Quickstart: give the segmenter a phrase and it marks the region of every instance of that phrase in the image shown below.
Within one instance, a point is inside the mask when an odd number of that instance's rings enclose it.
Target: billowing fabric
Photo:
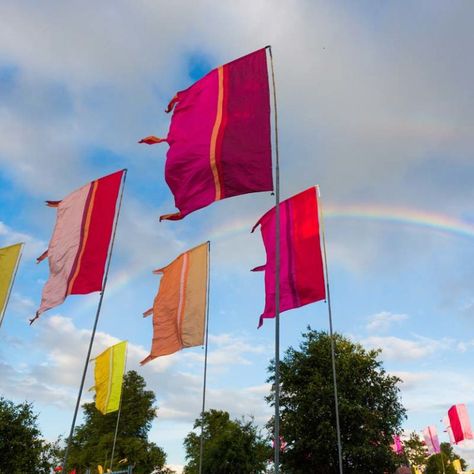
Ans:
[[[5,313],[9,295],[13,284],[14,278],[19,261],[23,244],[19,243],[6,247],[0,248],[0,326],[1,326]]]
[[[396,435],[394,435],[393,438],[393,442],[391,446],[393,452],[397,454],[401,454],[403,451],[403,445],[400,436]]]
[[[316,188],[312,187],[280,203],[280,312],[303,306],[310,303],[325,299],[326,295],[322,255],[321,252],[317,192]],[[276,248],[276,208],[273,208],[264,215],[253,228],[252,233],[259,224],[260,226],[267,257],[266,265],[254,268],[253,271],[265,271],[265,307],[259,321],[259,328],[263,323],[263,318],[275,318]]]
[[[123,378],[125,369],[127,348],[127,341],[123,341],[107,349],[95,358],[95,385],[91,389],[96,391],[95,405],[97,409],[103,414],[111,413],[119,409],[122,390]]]
[[[153,339],[150,355],[141,362],[142,365],[157,357],[174,353],[184,348],[202,345],[204,341],[204,337],[207,301],[208,263],[209,243],[204,243],[182,254],[167,266],[154,272],[163,275],[160,284],[158,293],[155,298],[153,307],[144,313],[144,317],[153,314]]]
[[[424,440],[428,450],[429,455],[436,454],[440,453],[440,445],[439,440],[435,426],[427,426],[423,431]]]
[[[466,406],[465,404],[458,404],[452,406],[448,411],[449,424],[451,429],[455,444],[468,439],[473,439],[473,436],[470,424],[470,422]]]
[[[262,49],[214,69],[187,89],[177,93],[167,109],[173,113],[167,139],[147,137],[140,142],[151,144],[167,141],[169,145],[165,169],[165,178],[175,198],[175,204],[179,212],[163,216],[159,219],[179,220],[194,211],[207,206],[215,201],[242,194],[273,190],[271,154],[270,108],[266,50]]]
[[[445,426],[446,430],[444,431],[448,433],[449,439],[451,444],[455,444],[455,440],[450,424],[449,417],[447,416],[445,417],[443,417],[443,422]]]
[[[43,289],[41,305],[37,312],[36,317],[45,311],[61,304],[69,294],[85,294],[102,290],[103,277],[116,213],[117,200],[125,169],[94,181],[73,192],[60,202],[49,201],[49,205],[57,208],[57,216],[56,223],[48,249],[42,256],[38,258],[38,262],[48,256],[49,262],[50,276]]]

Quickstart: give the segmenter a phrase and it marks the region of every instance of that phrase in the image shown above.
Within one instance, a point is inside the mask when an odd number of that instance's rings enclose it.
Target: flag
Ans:
[[[396,435],[394,435],[393,438],[393,444],[391,444],[392,451],[397,454],[397,455],[402,453],[403,451],[403,447],[402,442],[400,436]]]
[[[38,263],[48,256],[49,262],[50,276],[43,289],[41,305],[31,323],[42,313],[61,304],[69,294],[85,294],[102,290],[103,277],[112,234],[112,230],[116,214],[116,205],[125,169],[112,174],[93,181],[70,194],[61,201],[47,201],[48,206],[57,208],[57,216],[56,223],[48,249],[37,259]]]
[[[462,473],[462,467],[460,459],[455,459],[452,461],[452,465],[456,472],[458,473]]]
[[[473,439],[473,435],[471,429],[469,418],[466,406],[465,404],[458,404],[452,406],[448,411],[449,424],[452,431],[453,436],[455,444],[467,439]]]
[[[440,453],[440,445],[439,440],[435,426],[428,426],[423,430],[423,434],[424,438],[428,451],[429,455]]]
[[[320,241],[320,237],[317,194],[316,188],[312,187],[280,203],[280,308],[281,312],[325,299],[325,283]],[[259,328],[263,323],[263,318],[275,318],[276,246],[276,208],[273,208],[262,217],[253,228],[252,233],[259,224],[267,256],[267,261],[265,265],[254,268],[253,272],[265,270],[265,308],[263,313],[260,317]]]
[[[14,281],[16,270],[18,266],[21,254],[23,243],[19,243],[6,247],[0,248],[0,326],[1,326],[11,290]]]
[[[153,339],[150,355],[141,362],[141,366],[159,356],[171,354],[184,348],[202,345],[204,341],[205,319],[207,305],[208,265],[209,241],[183,253],[167,266],[152,273],[162,275],[158,293],[155,298],[153,307],[144,313],[144,317],[153,314]]]
[[[103,414],[111,413],[119,409],[122,390],[122,385],[126,361],[127,341],[123,341],[108,348],[95,358],[95,385],[89,390],[95,390],[96,394],[95,404],[97,409]]]
[[[445,426],[446,430],[445,430],[448,434],[451,445],[456,443],[453,432],[450,425],[449,417],[447,416],[442,418],[444,419],[442,420]]]
[[[179,212],[162,216],[159,219],[177,220],[218,200],[252,192],[269,191],[273,189],[271,151],[270,107],[266,49],[264,48],[215,69],[185,90],[178,92],[169,104],[167,112],[173,111],[169,132],[166,139],[149,136],[139,142],[150,144],[166,141],[169,145],[165,168],[165,178],[175,198],[175,204]]]

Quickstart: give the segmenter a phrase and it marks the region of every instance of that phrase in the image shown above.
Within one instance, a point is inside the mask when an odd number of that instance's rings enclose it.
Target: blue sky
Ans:
[[[44,199],[58,199],[91,180],[126,166],[129,170],[115,249],[94,354],[121,338],[130,340],[129,367],[137,369],[157,395],[159,410],[150,437],[167,451],[170,465],[184,465],[183,440],[200,410],[203,349],[196,348],[137,367],[150,348],[151,323],[140,316],[151,305],[159,279],[150,272],[172,260],[180,252],[210,238],[212,243],[210,351],[208,407],[227,409],[235,416],[253,415],[262,425],[272,413],[262,399],[268,392],[266,367],[273,354],[273,324],[255,330],[264,300],[262,275],[248,272],[265,258],[259,234],[250,234],[251,227],[274,202],[269,192],[226,200],[193,214],[181,222],[158,222],[158,216],[175,208],[163,176],[166,146],[142,147],[136,141],[149,134],[166,134],[170,118],[163,111],[171,97],[211,68],[268,44],[273,46],[279,105],[282,198],[319,183],[327,212],[326,225],[335,329],[370,347],[381,347],[385,369],[402,377],[402,399],[409,412],[404,429],[421,431],[428,423],[437,425],[451,404],[464,402],[474,414],[473,350],[474,267],[473,73],[470,46],[474,41],[471,23],[474,7],[470,1],[364,2],[281,0],[170,2],[119,0],[113,3],[6,1],[0,7],[0,245],[25,240],[26,248],[0,336],[0,394],[16,401],[30,400],[40,413],[40,427],[50,440],[68,431],[98,295],[73,297],[29,328],[27,321],[38,305],[48,266],[34,262],[46,247],[54,224],[55,211],[44,206]],[[282,350],[298,344],[307,325],[327,330],[327,308],[322,302],[282,315]],[[336,210],[356,205],[366,213],[340,216]],[[474,444],[455,449],[474,463]],[[432,227],[418,224],[411,215],[426,216]]]

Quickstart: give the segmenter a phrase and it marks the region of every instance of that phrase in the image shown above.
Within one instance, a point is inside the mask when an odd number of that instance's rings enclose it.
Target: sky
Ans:
[[[110,2],[6,0],[0,3],[0,246],[25,241],[24,253],[0,335],[0,395],[17,402],[33,401],[41,430],[49,440],[68,433],[99,295],[73,296],[29,327],[28,320],[37,308],[48,273],[47,262],[36,266],[35,260],[47,247],[56,215],[43,201],[58,200],[91,180],[125,167],[129,172],[93,355],[120,340],[129,340],[128,368],[137,370],[157,396],[158,414],[149,437],[166,451],[169,464],[178,468],[185,464],[183,441],[200,412],[204,350],[199,347],[158,359],[141,368],[138,363],[148,354],[151,342],[151,321],[140,316],[152,303],[160,278],[150,272],[171,262],[181,251],[211,239],[211,279],[207,408],[226,409],[235,417],[250,415],[262,426],[272,414],[263,397],[269,392],[267,367],[274,351],[274,325],[269,321],[255,329],[264,304],[263,274],[248,271],[266,260],[260,235],[249,233],[255,221],[275,203],[269,192],[226,199],[176,222],[159,222],[158,215],[174,211],[173,199],[163,175],[167,145],[137,145],[139,139],[148,135],[166,135],[170,117],[163,112],[170,99],[212,68],[267,45],[272,44],[278,101],[282,199],[318,183],[321,189],[335,330],[370,348],[382,348],[381,359],[387,371],[400,377],[401,399],[408,412],[403,429],[420,432],[427,425],[436,424],[442,442],[448,440],[440,421],[452,404],[465,403],[474,414],[474,295],[472,283],[474,276],[474,106],[472,52],[474,3],[468,0],[410,2],[287,0],[196,1],[118,0]],[[298,346],[305,327],[328,330],[327,305],[322,302],[284,313],[281,319],[281,351]],[[474,466],[474,443],[454,448]],[[93,385],[90,369],[85,387]]]

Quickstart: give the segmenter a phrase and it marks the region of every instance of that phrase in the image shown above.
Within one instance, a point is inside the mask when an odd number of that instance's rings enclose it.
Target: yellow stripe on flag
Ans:
[[[96,407],[101,413],[105,414],[119,410],[121,396],[123,377],[125,369],[127,341],[123,341],[107,349],[96,357],[95,374]]]
[[[10,293],[21,252],[23,243],[19,243],[4,248],[0,248],[0,325],[1,325]]]

